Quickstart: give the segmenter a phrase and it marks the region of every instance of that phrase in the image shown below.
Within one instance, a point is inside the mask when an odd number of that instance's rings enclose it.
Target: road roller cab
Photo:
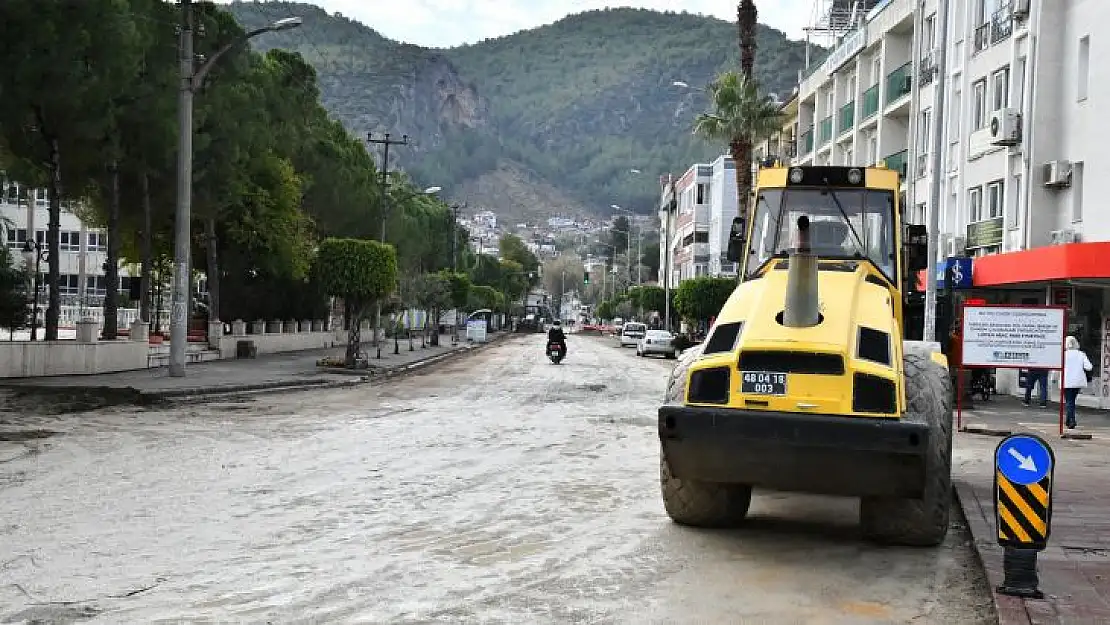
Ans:
[[[759,171],[749,220],[735,222],[728,255],[739,264],[740,282],[717,316],[712,332],[701,345],[685,354],[673,373],[659,417],[662,492],[667,513],[678,523],[727,527],[746,517],[752,487],[862,497],[861,520],[866,534],[873,539],[900,544],[936,545],[947,532],[950,499],[951,395],[947,364],[939,345],[903,340],[903,286],[908,278],[902,251],[898,173],[883,167],[769,167]]]

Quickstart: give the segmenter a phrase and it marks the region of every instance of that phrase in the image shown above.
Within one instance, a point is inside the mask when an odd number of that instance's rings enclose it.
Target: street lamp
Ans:
[[[27,268],[31,268],[32,260],[34,263],[34,273],[32,298],[33,314],[32,318],[30,340],[35,341],[37,337],[37,322],[39,310],[39,297],[41,286],[40,276],[41,274],[41,263],[45,261],[49,258],[49,251],[36,241],[33,245],[31,240],[27,240],[22,249],[22,253]]]
[[[193,96],[203,86],[204,80],[217,61],[229,51],[264,33],[282,31],[298,27],[303,23],[300,17],[291,17],[278,20],[266,26],[247,32],[225,45],[196,69],[194,62],[192,0],[181,0],[182,21],[180,35],[179,137],[177,201],[175,216],[175,271],[173,281],[169,376],[185,377],[188,314],[191,282],[189,276],[191,245],[191,193],[193,154]]]

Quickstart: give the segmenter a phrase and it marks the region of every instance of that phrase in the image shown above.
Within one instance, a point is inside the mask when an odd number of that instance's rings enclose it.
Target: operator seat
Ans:
[[[810,227],[811,248],[818,257],[831,256],[843,256],[846,252],[844,244],[849,232],[848,226],[843,221],[835,220],[811,220]]]

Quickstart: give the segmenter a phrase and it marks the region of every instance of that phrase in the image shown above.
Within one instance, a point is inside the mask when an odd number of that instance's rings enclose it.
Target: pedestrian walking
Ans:
[[[1035,383],[1039,389],[1040,407],[1044,408],[1047,407],[1047,399],[1048,369],[1029,369],[1026,374],[1025,389],[1024,406],[1030,406],[1032,390]]]
[[[1092,364],[1085,353],[1081,351],[1079,341],[1073,336],[1067,336],[1063,376],[1063,386],[1066,410],[1066,417],[1065,424],[1068,430],[1072,430],[1076,428],[1075,406],[1077,397],[1081,390],[1088,385],[1090,373],[1093,369]]]

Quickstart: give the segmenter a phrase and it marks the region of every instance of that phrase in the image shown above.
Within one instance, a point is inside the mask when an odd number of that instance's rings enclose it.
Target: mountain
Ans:
[[[619,8],[579,13],[542,27],[457,48],[429,49],[389,40],[369,27],[311,5],[287,2],[234,2],[228,8],[247,29],[293,15],[304,19],[302,28],[262,36],[252,41],[260,51],[277,46],[299,52],[317,69],[324,105],[355,134],[408,134],[410,145],[390,148],[390,160],[423,184],[442,186],[450,199],[489,208],[512,220],[609,214],[612,203],[643,213],[653,212],[658,197],[658,174],[682,171],[693,162],[709,162],[724,151],[723,145],[708,145],[691,134],[692,119],[708,105],[703,86],[722,70],[739,67],[736,24],[694,14]],[[767,91],[785,96],[792,90],[805,58],[805,43],[789,40],[780,31],[761,25],[757,32],[756,76]]]

